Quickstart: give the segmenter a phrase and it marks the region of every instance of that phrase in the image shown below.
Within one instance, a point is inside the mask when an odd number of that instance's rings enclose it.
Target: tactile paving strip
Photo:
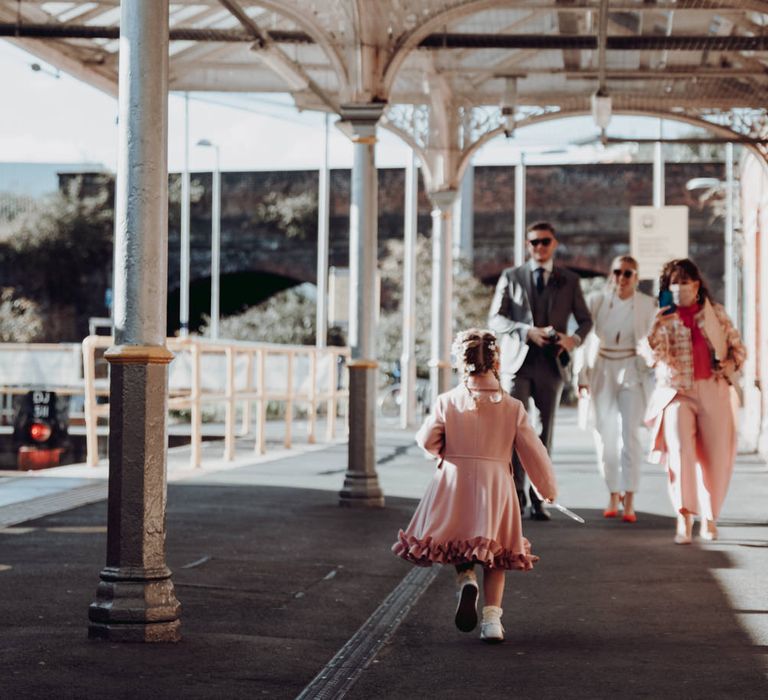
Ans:
[[[108,485],[106,481],[101,481],[97,483],[89,484],[72,489],[0,507],[0,529],[10,527],[31,520],[61,512],[106,499],[108,492]]]
[[[395,588],[354,635],[347,642],[326,666],[297,697],[296,700],[338,700],[344,697],[381,648],[388,640],[438,574],[440,568],[434,566],[428,568],[414,567]]]

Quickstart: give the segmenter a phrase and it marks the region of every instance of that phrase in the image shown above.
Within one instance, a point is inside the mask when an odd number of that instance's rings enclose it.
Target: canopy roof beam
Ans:
[[[599,38],[593,35],[454,33],[434,33],[421,40],[419,48],[436,50],[455,49],[484,49],[597,50]],[[768,51],[768,36],[727,35],[723,36],[680,34],[676,35],[610,35],[606,37],[606,51],[735,51]],[[119,26],[76,25],[68,24],[0,22],[0,37],[52,39],[119,39]],[[170,30],[170,41],[227,42],[254,42],[253,32],[235,29],[175,27]],[[270,30],[263,32],[270,42],[280,44],[315,44],[307,32],[292,30]]]

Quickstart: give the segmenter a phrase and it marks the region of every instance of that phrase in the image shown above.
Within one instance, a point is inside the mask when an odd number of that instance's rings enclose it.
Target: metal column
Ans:
[[[737,316],[737,306],[736,279],[734,259],[734,156],[733,143],[727,143],[725,149],[726,181],[725,185],[726,205],[725,209],[724,258],[724,285],[725,307],[730,318],[736,322]]]
[[[663,153],[663,145],[662,141],[657,141],[654,145],[653,178],[653,207],[661,207],[665,206],[665,167]],[[663,138],[663,122],[659,119],[659,139]]]
[[[219,147],[215,145],[215,154],[216,160],[212,186],[212,231],[211,254],[211,307],[210,338],[216,341],[219,337],[220,305],[220,271],[221,249],[221,177]]]
[[[375,417],[378,364],[376,360],[375,338],[377,250],[377,178],[374,155],[376,125],[385,105],[378,104],[342,106],[342,119],[352,138],[354,154],[351,189],[350,218],[349,344],[351,352],[349,366],[349,426],[348,465],[343,488],[340,493],[340,506],[383,506],[384,498],[378,482],[375,464]]]
[[[454,261],[461,261],[466,265],[471,265],[474,257],[473,230],[474,206],[474,166],[470,163],[467,167],[462,178],[460,192],[454,205],[453,218],[453,253]]]
[[[416,328],[416,273],[417,251],[418,191],[418,174],[415,152],[412,151],[410,160],[406,168],[405,189],[403,292],[403,340],[401,360],[401,390],[400,423],[402,428],[409,428],[415,423],[416,409],[416,359],[415,350]]]
[[[119,144],[116,201],[116,237],[114,249],[114,309],[115,343],[105,354],[111,365],[110,380],[109,502],[106,566],[101,572],[96,599],[89,608],[89,637],[117,641],[178,641],[180,608],[165,560],[167,366],[173,356],[165,347],[166,326],[168,210],[167,185],[168,0],[122,0],[119,75]]]
[[[191,181],[189,166],[189,92],[184,94],[185,101],[184,112],[184,166],[181,179],[180,249],[180,275],[179,298],[179,335],[183,338],[188,337],[189,327],[189,294],[190,272],[190,229],[191,207],[190,199]]]
[[[525,260],[526,228],[526,170],[524,154],[520,153],[520,163],[515,167],[515,188],[514,211],[514,265],[518,266],[523,264]]]
[[[330,177],[329,164],[329,115],[326,113],[324,127],[324,150],[323,163],[319,172],[318,189],[318,220],[316,305],[316,348],[325,348],[327,344],[328,304],[329,227],[330,205],[330,192],[329,181]]]
[[[432,217],[432,316],[430,372],[430,386],[432,403],[436,400],[437,396],[450,388],[451,376],[450,350],[453,332],[453,302],[452,285],[453,279],[452,250],[452,208],[458,193],[455,189],[431,193],[430,198],[433,204]]]

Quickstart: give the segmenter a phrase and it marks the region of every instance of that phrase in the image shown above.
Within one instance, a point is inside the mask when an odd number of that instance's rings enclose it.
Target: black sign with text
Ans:
[[[68,416],[68,397],[58,397],[55,392],[42,390],[35,390],[14,398],[14,430],[13,437],[14,447],[29,446],[47,449],[65,447],[67,442]]]

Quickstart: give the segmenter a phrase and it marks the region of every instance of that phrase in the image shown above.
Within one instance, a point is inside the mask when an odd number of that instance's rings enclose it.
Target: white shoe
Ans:
[[[714,521],[703,518],[700,525],[700,532],[699,532],[701,539],[708,541],[713,541],[718,539],[718,530]]]
[[[678,514],[677,519],[677,528],[674,540],[675,544],[684,545],[691,544],[692,542],[693,516],[689,514]]]
[[[501,623],[501,618],[503,611],[500,607],[494,606],[484,606],[482,612],[482,617],[480,639],[488,643],[500,643],[504,641],[504,629]]]
[[[455,623],[457,628],[464,632],[469,632],[475,629],[478,621],[477,610],[477,603],[479,591],[476,575],[471,569],[460,573],[458,576],[458,603],[455,615]]]

